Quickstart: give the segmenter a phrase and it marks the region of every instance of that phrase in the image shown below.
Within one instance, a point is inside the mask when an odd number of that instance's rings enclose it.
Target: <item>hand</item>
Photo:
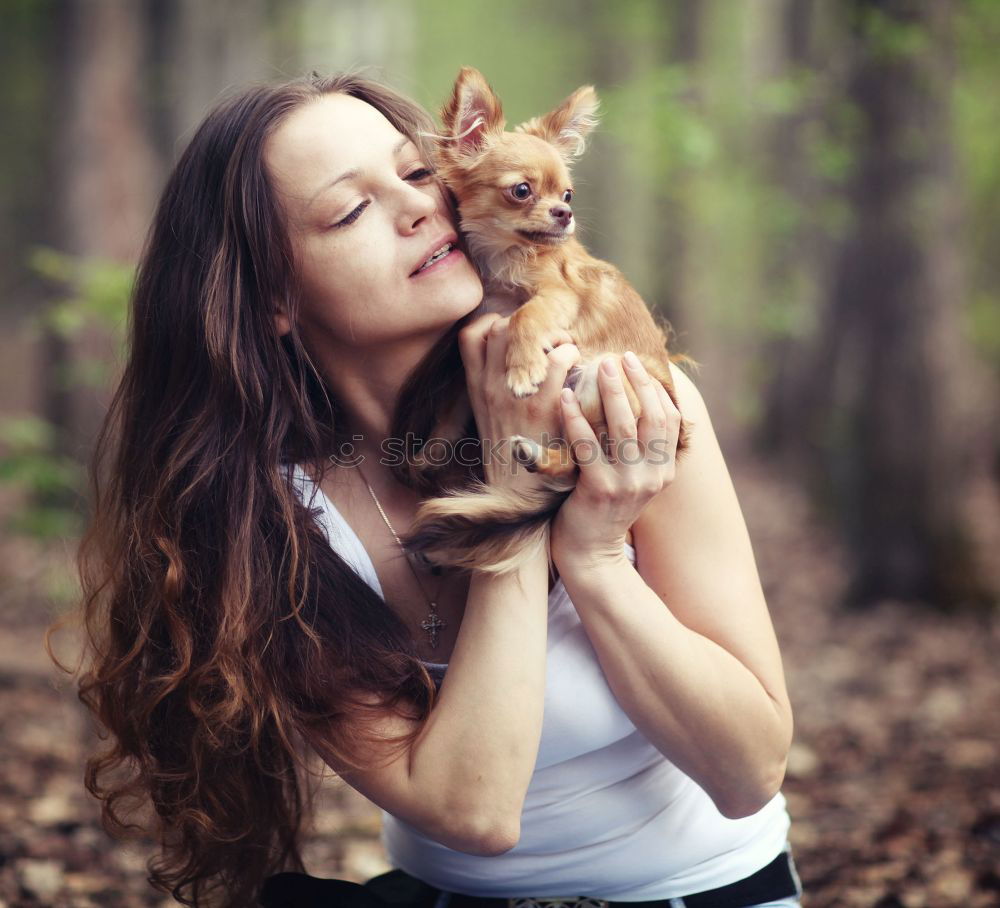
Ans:
[[[513,484],[526,487],[537,487],[541,480],[518,466],[516,472],[507,439],[514,434],[526,435],[536,440],[552,439],[561,436],[559,395],[569,371],[580,358],[579,350],[572,343],[562,343],[547,354],[549,369],[536,394],[520,400],[506,389],[506,361],[509,342],[509,320],[492,313],[481,316],[461,329],[459,336],[460,350],[465,368],[469,397],[483,445],[485,476],[490,484]]]
[[[626,395],[616,360],[611,355],[602,362],[598,382],[608,427],[606,445],[596,436],[572,392],[562,392],[563,434],[581,470],[577,486],[562,506],[553,523],[551,541],[553,558],[558,564],[567,559],[622,559],[626,533],[649,501],[674,479],[676,446],[682,417],[662,385],[651,377],[637,358],[621,360],[641,406],[641,415],[637,422]]]

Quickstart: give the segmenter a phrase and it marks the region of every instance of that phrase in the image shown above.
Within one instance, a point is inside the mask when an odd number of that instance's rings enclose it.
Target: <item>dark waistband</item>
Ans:
[[[789,852],[785,851],[764,867],[744,879],[716,888],[671,899],[619,902],[584,897],[552,899],[538,898],[488,898],[451,893],[446,908],[575,908],[669,908],[708,908],[741,908],[800,895]]]
[[[447,908],[681,908],[742,908],[802,895],[790,852],[784,851],[767,865],[744,879],[717,888],[680,897],[647,901],[616,902],[587,897],[547,898],[495,898],[447,893]],[[443,902],[443,892],[400,870],[394,870],[371,879],[363,885],[340,880],[320,879],[300,873],[280,873],[268,879],[262,890],[259,904],[265,908],[434,908]]]

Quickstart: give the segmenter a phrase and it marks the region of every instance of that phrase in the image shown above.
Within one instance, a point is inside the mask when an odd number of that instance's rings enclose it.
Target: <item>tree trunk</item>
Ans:
[[[60,41],[52,133],[56,151],[54,172],[53,243],[61,251],[83,258],[132,263],[137,257],[152,208],[155,185],[154,158],[142,107],[143,87],[139,69],[143,51],[143,35],[138,6],[110,0],[70,0],[58,5]],[[77,386],[71,377],[73,366],[84,357],[112,363],[117,355],[113,340],[93,332],[68,340],[52,335],[43,343],[46,415],[56,428],[58,453],[85,460],[104,409],[92,389]]]
[[[638,76],[647,75],[653,64],[653,48],[648,34],[639,38],[629,33],[633,28],[628,16],[620,22],[621,10],[601,3],[587,2],[579,5],[579,27],[593,38],[588,43],[592,53],[587,70],[602,100],[604,123],[589,140],[587,152],[574,168],[577,200],[574,204],[583,240],[593,254],[614,263],[652,307],[659,305],[660,289],[655,283],[654,262],[662,253],[656,228],[655,198],[648,166],[650,117],[641,105],[649,98],[637,98],[631,113],[625,113],[630,100],[628,89]],[[628,12],[633,16],[648,13],[641,3]],[[630,115],[627,132],[620,125]]]
[[[156,3],[147,15],[152,19],[159,16],[165,29],[158,39],[162,44],[160,52],[168,63],[166,68],[165,89],[172,102],[163,113],[169,143],[167,164],[171,163],[211,107],[229,91],[269,76],[282,77],[281,73],[269,73],[265,0],[169,0],[161,10]],[[284,3],[283,13],[294,18],[297,4]]]
[[[802,417],[795,379],[803,367],[802,335],[819,301],[812,288],[825,269],[824,243],[809,215],[819,202],[823,186],[811,171],[803,145],[804,132],[816,118],[808,102],[801,102],[792,109],[763,119],[762,153],[767,181],[795,213],[794,236],[772,244],[764,275],[764,304],[774,307],[780,318],[771,320],[771,334],[763,339],[760,352],[762,381],[760,386],[761,414],[753,429],[753,447],[762,457],[789,459],[802,453],[800,429]],[[781,0],[780,14],[775,21],[776,45],[774,76],[798,82],[804,72],[817,68],[812,48],[816,0]]]
[[[689,305],[686,269],[691,264],[692,246],[692,215],[689,194],[684,191],[687,181],[675,164],[673,176],[657,188],[661,194],[658,199],[664,210],[660,218],[660,251],[651,263],[664,307],[675,319],[679,337],[672,343],[678,352],[688,352],[695,360],[709,362],[711,354],[700,341],[707,340],[708,332],[697,333],[695,326],[700,323],[696,307]],[[664,65],[681,67],[692,81],[702,55],[705,0],[677,0],[670,5],[667,39],[663,48]],[[688,96],[674,103],[693,105],[699,101],[689,88]],[[666,157],[671,150],[664,148],[657,151],[658,157]]]
[[[825,311],[803,411],[816,415],[805,432],[826,450],[820,480],[828,483],[829,500],[854,551],[857,566],[846,598],[849,605],[861,606],[885,598],[922,601],[942,607],[957,607],[990,599],[974,563],[962,505],[967,479],[975,464],[977,415],[968,403],[984,408],[989,399],[968,394],[975,381],[960,324],[963,292],[958,243],[959,227],[949,122],[949,91],[952,76],[951,1],[917,5],[901,0],[856,2],[855,53],[849,93],[863,124],[852,194],[857,223],[840,256]]]

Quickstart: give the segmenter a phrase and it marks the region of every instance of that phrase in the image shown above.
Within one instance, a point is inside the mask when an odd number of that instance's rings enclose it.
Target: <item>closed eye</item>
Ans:
[[[363,211],[370,203],[368,200],[360,204],[344,218],[333,225],[333,227],[338,228],[351,224],[358,219]]]
[[[336,228],[348,226],[358,219],[363,211],[370,204],[371,203],[367,200],[360,204],[344,218],[332,226]],[[436,171],[425,167],[416,169],[403,178],[407,181],[419,182],[434,175]]]

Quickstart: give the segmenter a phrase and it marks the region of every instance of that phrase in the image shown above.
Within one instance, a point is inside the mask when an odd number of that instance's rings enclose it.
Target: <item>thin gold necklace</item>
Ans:
[[[419,587],[429,609],[428,615],[421,621],[420,626],[426,634],[431,649],[436,649],[438,641],[438,632],[449,625],[437,614],[438,600],[444,583],[444,575],[440,580],[434,597],[429,596],[409,554],[404,547],[400,538],[394,529],[373,488],[366,478],[358,463],[354,464],[371,497],[383,521],[391,533]]]

